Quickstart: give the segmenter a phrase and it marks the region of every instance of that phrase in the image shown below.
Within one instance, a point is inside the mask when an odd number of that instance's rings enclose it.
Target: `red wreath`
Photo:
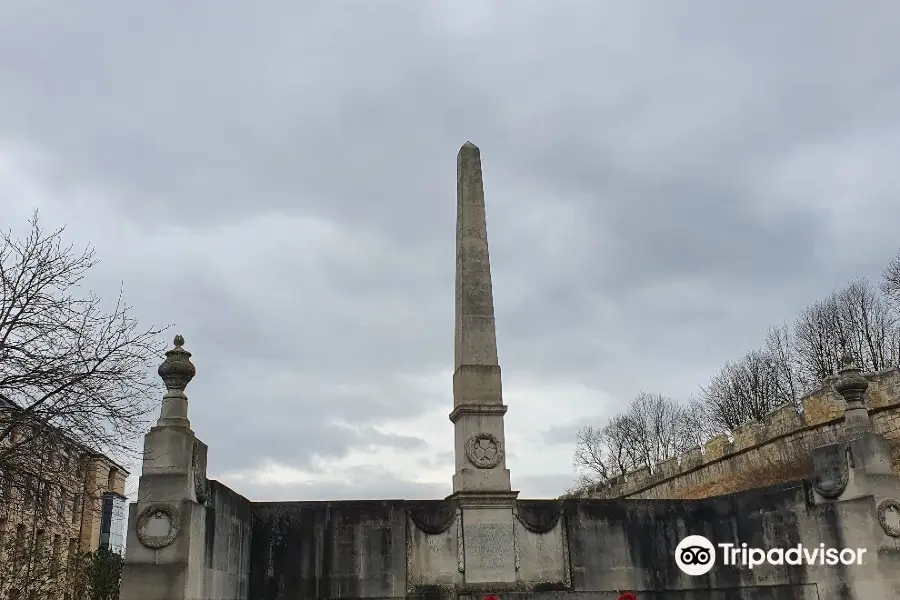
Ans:
[[[483,600],[500,600],[499,596],[495,595],[487,595],[483,597]],[[636,600],[638,599],[633,599]]]
[[[630,592],[625,592],[620,595],[618,600],[638,600],[637,596],[634,593]]]

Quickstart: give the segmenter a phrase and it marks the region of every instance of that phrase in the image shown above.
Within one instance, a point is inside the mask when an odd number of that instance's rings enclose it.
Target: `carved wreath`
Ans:
[[[900,528],[887,522],[887,515],[888,511],[893,510],[900,516],[900,502],[892,498],[888,498],[881,501],[877,508],[877,517],[882,528],[887,535],[896,538],[900,538]]]
[[[840,463],[839,476],[838,480],[829,484],[824,483],[819,475],[813,481],[813,485],[816,491],[825,499],[836,499],[845,491],[849,481],[849,468],[853,460],[851,449],[848,445],[845,449],[845,459]]]
[[[178,511],[173,505],[158,503],[149,505],[142,511],[137,521],[136,528],[137,537],[142,544],[147,547],[153,549],[159,549],[164,548],[170,545],[175,541],[180,529],[180,515]],[[169,522],[169,532],[167,535],[157,536],[146,535],[146,531],[149,521],[153,518],[167,518]]]
[[[470,437],[466,442],[465,449],[467,458],[471,464],[480,469],[489,469],[497,466],[501,461],[503,457],[503,450],[502,445],[499,439],[490,433],[479,433]]]

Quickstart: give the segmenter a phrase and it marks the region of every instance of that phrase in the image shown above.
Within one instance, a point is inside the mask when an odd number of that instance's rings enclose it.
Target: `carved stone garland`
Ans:
[[[201,464],[199,454],[199,444],[196,439],[193,445],[192,468],[194,476],[194,483],[197,502],[202,505],[206,505],[209,500],[209,491],[208,480],[205,475],[203,467]]]
[[[137,519],[136,530],[138,540],[145,546],[152,549],[161,549],[173,544],[180,530],[181,524],[179,511],[171,504],[157,503],[146,506]],[[148,535],[147,529],[151,519],[167,519],[170,529],[166,535]]]
[[[893,510],[900,516],[900,502],[892,498],[888,498],[881,501],[877,508],[877,515],[879,523],[886,534],[891,537],[900,538],[900,527],[894,525],[887,522],[887,514],[889,510]]]
[[[496,467],[501,461],[503,457],[503,451],[502,444],[498,438],[489,433],[479,433],[470,437],[465,444],[465,449],[467,458],[470,463],[477,468],[482,469],[488,469]]]
[[[457,537],[457,562],[458,570],[461,574],[465,572],[464,535],[462,509],[457,506],[456,511]]]

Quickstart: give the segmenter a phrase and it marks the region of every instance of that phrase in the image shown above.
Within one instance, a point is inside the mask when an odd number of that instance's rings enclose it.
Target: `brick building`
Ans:
[[[66,590],[65,575],[72,556],[105,547],[120,553],[124,550],[124,531],[127,508],[125,487],[128,471],[108,457],[73,441],[57,429],[23,419],[19,408],[0,397],[0,480],[0,598],[48,597],[35,589],[47,586],[46,581],[52,581],[54,589]],[[29,589],[27,593],[17,593],[17,587]],[[69,595],[64,592],[48,596],[65,597]]]

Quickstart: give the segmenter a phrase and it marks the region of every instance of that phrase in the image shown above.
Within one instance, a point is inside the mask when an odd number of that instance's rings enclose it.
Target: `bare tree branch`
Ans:
[[[896,306],[900,306],[900,252],[889,263],[883,272],[881,281],[880,288],[886,298]]]
[[[80,553],[81,525],[92,521],[102,509],[101,493],[108,490],[116,472],[97,472],[98,461],[123,463],[136,449],[135,439],[144,433],[148,416],[157,404],[154,381],[148,377],[162,348],[157,339],[160,329],[143,327],[133,318],[121,292],[111,305],[84,288],[87,273],[97,263],[92,248],[78,250],[63,241],[64,229],[43,230],[35,213],[26,236],[16,238],[10,230],[0,232],[0,528],[29,534],[26,540],[40,541],[42,535],[58,537]],[[32,577],[39,563],[33,556],[23,564],[3,562],[9,577]],[[6,559],[24,557],[6,552]]]
[[[0,400],[9,410],[0,426],[0,467],[13,464],[17,455],[29,447],[31,435],[49,436],[55,430],[77,444],[114,456],[129,450],[134,439],[143,432],[147,416],[155,403],[154,382],[148,378],[153,360],[162,351],[156,339],[159,329],[141,329],[120,294],[114,305],[107,307],[99,297],[81,288],[86,273],[96,264],[92,248],[78,251],[62,242],[63,229],[48,232],[42,229],[35,214],[29,235],[19,240],[9,231],[0,233]]]
[[[624,413],[613,417],[603,428],[585,427],[578,430],[573,461],[577,476],[577,485],[583,486],[610,479],[641,467],[654,468],[657,463],[677,456],[702,442],[702,430],[696,426],[701,418],[694,406],[682,406],[670,398],[657,394],[642,393],[633,399]]]

